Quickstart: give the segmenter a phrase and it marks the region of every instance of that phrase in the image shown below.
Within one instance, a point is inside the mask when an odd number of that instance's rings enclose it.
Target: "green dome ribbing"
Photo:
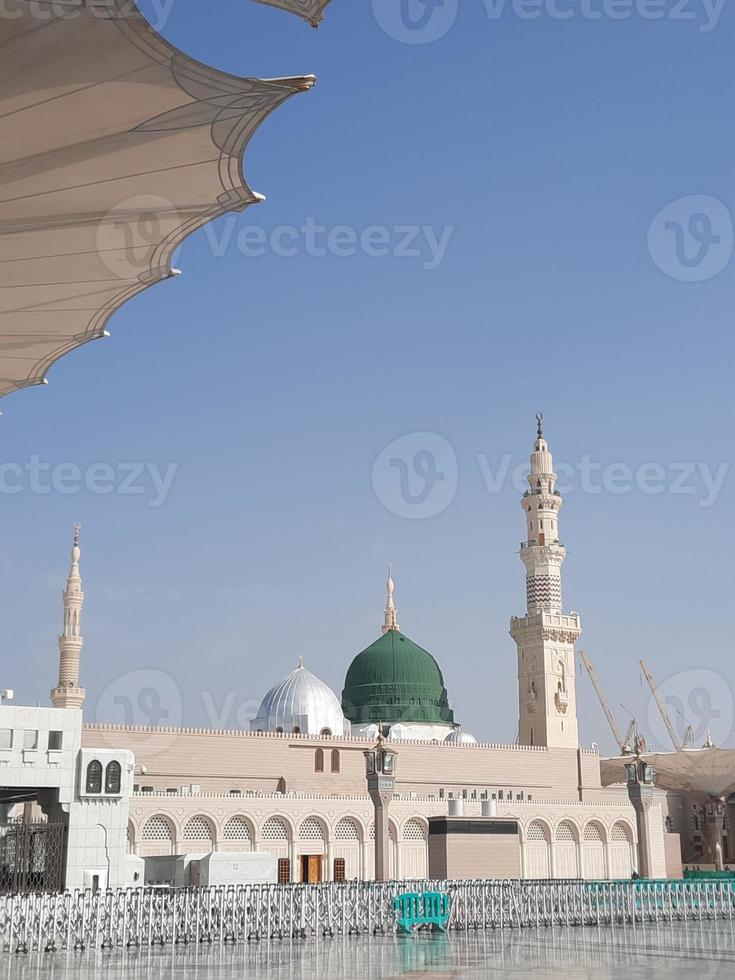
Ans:
[[[348,670],[342,697],[342,709],[345,717],[357,725],[381,721],[388,725],[403,722],[454,725],[453,713],[450,708],[441,670],[432,655],[396,630],[389,630],[354,659]]]

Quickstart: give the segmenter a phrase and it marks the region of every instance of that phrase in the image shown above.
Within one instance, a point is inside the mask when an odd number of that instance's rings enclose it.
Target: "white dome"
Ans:
[[[444,740],[446,743],[457,744],[477,744],[477,739],[470,733],[462,730],[460,726],[451,732]]]
[[[297,733],[312,735],[329,734],[340,736],[348,733],[349,725],[344,718],[338,698],[328,686],[304,667],[301,661],[298,668],[268,691],[261,703],[256,719],[251,722],[251,729],[255,731]]]

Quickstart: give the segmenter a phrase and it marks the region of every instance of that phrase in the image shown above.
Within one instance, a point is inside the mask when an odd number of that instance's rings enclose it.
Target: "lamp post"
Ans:
[[[652,878],[652,850],[650,836],[650,810],[653,802],[654,774],[652,766],[644,761],[638,756],[634,761],[626,765],[628,794],[631,803],[635,810],[637,820],[638,854],[639,862],[638,871],[641,878]]]
[[[378,738],[375,747],[364,752],[368,791],[374,806],[375,845],[375,881],[386,881],[390,878],[388,809],[395,792],[395,776],[397,764],[397,753],[385,746],[385,738],[382,733],[382,726],[380,724]]]

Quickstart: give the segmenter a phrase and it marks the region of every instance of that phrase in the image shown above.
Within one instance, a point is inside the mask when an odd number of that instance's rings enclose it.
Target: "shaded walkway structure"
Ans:
[[[189,234],[228,211],[240,211],[264,198],[248,187],[243,168],[244,149],[260,123],[285,100],[314,86],[314,75],[265,79],[233,76],[200,63],[170,45],[149,25],[132,0],[11,0],[13,11],[0,19],[0,283],[0,396],[23,387],[44,383],[49,367],[64,354],[89,341],[106,335],[105,324],[120,306],[148,286],[175,274],[170,262],[175,249]],[[329,0],[257,0],[298,15],[317,26]]]

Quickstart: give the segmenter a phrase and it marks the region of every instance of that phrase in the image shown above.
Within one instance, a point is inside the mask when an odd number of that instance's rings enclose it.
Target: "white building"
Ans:
[[[64,630],[60,638],[60,679],[51,696],[57,707],[25,707],[0,704],[0,891],[118,887],[134,882],[133,862],[126,860],[126,837],[134,770],[134,753],[123,748],[82,748],[83,690],[79,686],[79,663],[82,646],[81,625],[82,592],[79,571],[79,540],[77,527],[72,552],[72,565],[64,596]]]

